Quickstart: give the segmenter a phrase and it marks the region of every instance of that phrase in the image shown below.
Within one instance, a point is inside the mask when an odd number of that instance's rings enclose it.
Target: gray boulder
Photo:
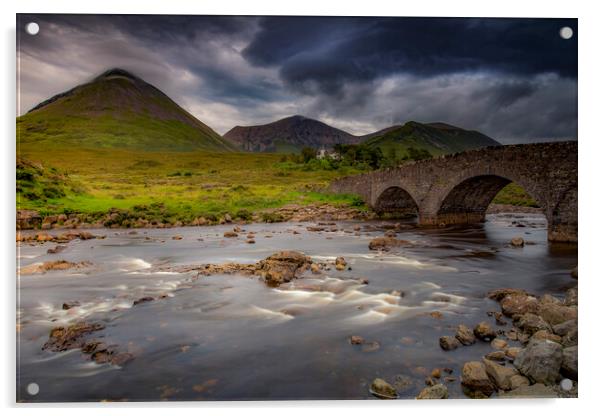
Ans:
[[[562,346],[555,342],[547,340],[532,340],[516,357],[514,364],[519,371],[533,382],[549,385],[553,385],[560,377],[560,370],[563,358],[562,350]]]
[[[578,380],[578,348],[577,345],[563,349],[562,356],[561,373],[568,378],[574,380]]]
[[[557,397],[557,395],[553,388],[542,384],[538,384],[528,385],[522,385],[515,389],[507,392],[501,392],[499,396],[501,398],[553,398]]]

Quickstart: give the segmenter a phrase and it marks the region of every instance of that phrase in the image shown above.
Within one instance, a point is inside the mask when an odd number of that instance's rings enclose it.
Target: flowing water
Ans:
[[[481,321],[495,322],[486,312],[500,307],[484,295],[488,290],[503,287],[521,287],[535,294],[558,293],[574,284],[568,273],[577,263],[577,248],[547,244],[545,219],[538,214],[489,215],[485,224],[466,228],[413,229],[397,235],[415,245],[384,254],[368,250],[369,241],[384,231],[352,232],[357,223],[340,221],[335,232],[307,232],[307,223],[253,224],[242,227],[255,233],[256,244],[247,244],[243,235],[235,240],[221,236],[233,226],[191,227],[177,229],[121,230],[91,230],[96,234],[105,234],[108,238],[71,242],[61,254],[45,254],[54,244],[22,245],[18,254],[21,266],[57,259],[93,262],[90,268],[19,276],[17,398],[23,401],[186,400],[370,399],[370,382],[377,376],[397,385],[401,398],[413,398],[424,386],[424,379],[435,368],[449,367],[457,381],[446,381],[451,397],[463,397],[459,377],[462,364],[493,351],[485,342],[447,352],[437,344],[441,335],[453,335],[458,324],[473,325]],[[334,267],[320,276],[310,275],[278,288],[270,288],[258,279],[234,275],[218,275],[196,278],[196,272],[176,272],[176,266],[209,263],[253,263],[283,249],[302,251],[317,261],[331,261],[343,255],[352,270],[336,271]],[[136,358],[122,366],[94,363],[77,349],[59,353],[41,350],[52,327],[83,321],[104,323],[106,328],[89,336],[132,353]],[[519,234],[529,243],[523,248],[510,248],[508,241]],[[358,335],[375,344],[350,345],[349,336]],[[164,298],[134,306],[132,301],[147,296]],[[25,388],[31,383],[39,384],[39,394],[31,396]],[[81,306],[63,311],[63,302],[78,301]]]

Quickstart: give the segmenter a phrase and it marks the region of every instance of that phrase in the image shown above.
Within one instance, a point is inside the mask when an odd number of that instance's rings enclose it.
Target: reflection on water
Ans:
[[[473,325],[487,317],[486,312],[498,306],[484,296],[488,290],[500,287],[522,287],[533,293],[558,292],[572,283],[567,271],[577,264],[576,247],[548,245],[544,217],[527,214],[518,220],[523,227],[516,227],[517,216],[491,215],[484,225],[465,228],[410,230],[399,235],[415,244],[395,252],[380,253],[367,250],[369,240],[383,231],[362,232],[358,237],[350,232],[357,223],[337,223],[338,232],[307,232],[304,224],[256,224],[243,227],[255,234],[256,245],[245,244],[245,239],[223,239],[225,226],[138,231],[136,235],[124,230],[96,230],[108,236],[103,240],[74,241],[60,255],[46,255],[49,245],[21,247],[20,266],[51,260],[92,261],[93,267],[83,270],[20,276],[18,393],[21,400],[49,401],[124,400],[348,399],[372,398],[367,388],[375,377],[412,381],[400,388],[400,397],[414,397],[424,385],[424,378],[434,367],[450,367],[458,381],[448,384],[451,397],[463,397],[459,383],[459,370],[464,361],[478,358],[491,350],[483,343],[449,352],[440,350],[438,337],[450,334],[458,323]],[[281,249],[301,250],[317,261],[332,261],[338,256],[344,256],[352,270],[337,271],[333,268],[319,276],[310,275],[277,288],[269,288],[255,278],[232,275],[196,278],[196,272],[174,273],[175,266],[209,263],[253,263]],[[41,350],[51,328],[81,320],[102,321],[107,327],[94,337],[135,355],[135,359],[122,367],[88,362],[79,350],[57,353]],[[509,247],[507,241],[519,234],[529,243],[522,250]],[[373,349],[349,344],[350,335],[360,335],[373,345]],[[40,385],[40,394],[30,398],[24,389],[32,381]],[[134,300],[148,296],[162,299],[132,306]],[[64,302],[80,302],[78,307],[63,310]],[[170,239],[178,233],[183,240]]]

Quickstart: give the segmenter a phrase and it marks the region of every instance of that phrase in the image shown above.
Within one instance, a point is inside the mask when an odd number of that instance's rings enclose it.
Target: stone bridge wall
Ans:
[[[553,241],[577,242],[577,141],[489,147],[426,160],[404,164],[400,167],[347,177],[334,181],[330,187],[331,192],[359,194],[374,210],[381,212],[405,212],[411,209],[417,211],[420,225],[458,224],[483,221],[487,207],[498,192],[511,181],[523,187],[542,207],[548,220],[548,238]]]

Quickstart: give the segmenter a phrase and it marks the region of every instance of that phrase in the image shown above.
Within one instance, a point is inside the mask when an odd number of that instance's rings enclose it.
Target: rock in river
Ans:
[[[460,324],[457,329],[455,336],[458,341],[464,345],[471,345],[475,343],[476,339],[472,331],[466,326],[462,324]]]
[[[49,271],[62,271],[70,269],[80,269],[89,267],[93,264],[87,261],[77,262],[71,262],[64,260],[58,260],[56,261],[49,261],[42,263],[36,263],[22,267],[19,271],[20,274],[30,274],[45,273]]]
[[[526,313],[537,313],[539,308],[539,303],[536,297],[527,295],[517,294],[509,295],[503,298],[500,304],[502,311],[506,316],[513,317],[516,315],[522,315]]]
[[[441,336],[439,340],[440,347],[444,350],[448,351],[457,349],[460,345],[460,343],[455,337],[449,336]]]
[[[384,380],[380,378],[376,378],[372,383],[370,388],[370,392],[377,397],[383,399],[395,399],[398,397],[397,392],[393,386]]]
[[[84,336],[93,332],[104,329],[104,325],[100,323],[95,323],[79,322],[66,327],[62,326],[53,328],[50,333],[48,341],[43,345],[42,349],[58,352],[82,347],[84,343]]]
[[[486,371],[484,364],[478,361],[472,361],[464,364],[462,371],[462,385],[466,390],[467,395],[477,398],[490,396],[495,390],[495,388]]]
[[[474,335],[479,339],[489,342],[496,337],[496,332],[487,322],[483,321],[476,325],[473,331]]]
[[[494,300],[498,301],[498,302],[502,300],[507,296],[512,295],[527,295],[527,294],[523,289],[509,288],[499,288],[501,289],[496,289],[489,292],[488,291],[487,297]]]
[[[393,237],[377,237],[370,241],[369,246],[369,250],[388,250],[393,247],[405,246],[410,244],[408,241],[404,240],[397,239]]]
[[[551,303],[545,303],[540,305],[539,311],[539,315],[546,321],[551,325],[556,325],[564,322],[568,320],[575,319],[577,318],[577,308],[573,306],[565,306],[557,304]]]
[[[544,319],[539,316],[532,313],[526,313],[521,316],[516,325],[523,330],[527,334],[531,335],[539,331],[550,331],[552,330],[550,326]]]
[[[505,390],[512,390],[511,377],[515,376],[519,374],[517,370],[509,366],[508,367],[500,365],[489,360],[485,359],[483,361],[485,368],[487,374],[493,382],[494,382],[498,389]]]
[[[337,257],[335,260],[335,268],[340,271],[344,270],[347,265],[347,264],[346,260],[342,257]]]
[[[521,237],[513,237],[510,242],[511,246],[516,247],[523,247],[525,244],[525,242],[523,238]]]
[[[561,345],[555,342],[547,340],[531,340],[525,349],[520,352],[514,361],[516,368],[524,375],[528,377],[531,381],[548,385],[554,384],[558,379],[563,357]]]
[[[424,388],[419,394],[416,398],[419,399],[448,399],[448,390],[446,386],[442,384],[436,384],[432,386]]]
[[[299,252],[293,251],[281,251],[259,262],[257,266],[257,270],[269,285],[276,286],[282,283],[288,282],[295,278],[309,268],[312,262],[311,258]]]

